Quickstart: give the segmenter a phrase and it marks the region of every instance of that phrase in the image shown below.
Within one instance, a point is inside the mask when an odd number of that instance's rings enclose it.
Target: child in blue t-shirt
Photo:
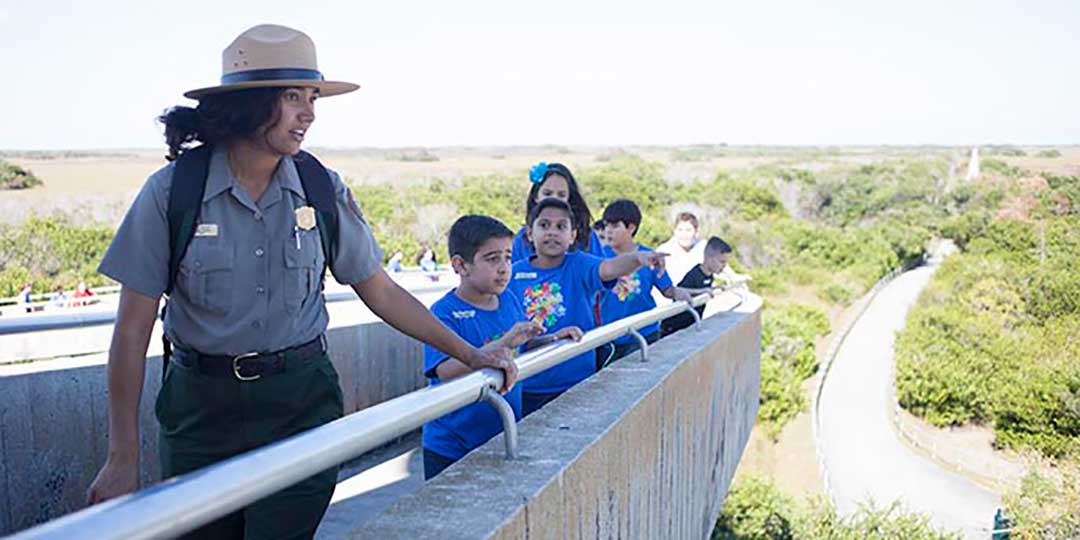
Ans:
[[[605,325],[629,316],[651,310],[657,306],[652,294],[654,286],[663,296],[679,301],[688,301],[692,299],[691,291],[673,286],[671,279],[662,269],[642,268],[629,275],[619,278],[618,283],[603,295],[600,304],[600,317]],[[641,212],[635,203],[626,199],[617,199],[604,209],[605,234],[608,244],[605,248],[605,257],[615,257],[625,253],[648,252],[654,251],[636,242],[634,238],[641,222]],[[597,370],[641,348],[639,344],[632,336],[622,336],[614,341],[614,349],[607,358],[597,357]],[[650,343],[657,341],[661,336],[659,323],[654,323],[639,329],[639,333]]]
[[[534,347],[565,337],[580,339],[581,331],[576,328],[565,328],[549,336],[532,339],[545,331],[542,325],[527,320],[520,302],[507,288],[510,277],[510,256],[512,232],[501,222],[487,216],[470,215],[459,218],[449,231],[449,251],[453,268],[460,277],[460,285],[432,305],[431,310],[436,317],[463,339],[475,347],[516,349],[521,346]],[[422,439],[425,479],[429,479],[502,431],[502,422],[494,408],[486,403],[475,403],[425,424]],[[428,345],[424,350],[424,372],[432,387],[471,371],[463,363]],[[516,420],[521,418],[521,391],[519,385],[505,395],[515,413]]]
[[[513,263],[513,276],[509,287],[523,307],[528,320],[541,323],[549,332],[576,325],[586,331],[596,327],[592,304],[595,294],[611,287],[617,278],[630,274],[642,266],[663,269],[663,255],[645,252],[630,253],[605,260],[580,251],[568,251],[576,236],[576,217],[567,203],[555,198],[544,198],[529,213],[527,233],[536,253],[529,259]],[[528,415],[595,372],[595,352],[588,351],[521,382],[524,415]]]
[[[539,201],[545,198],[557,198],[569,204],[578,222],[575,226],[576,238],[568,251],[585,251],[603,259],[602,244],[595,231],[590,230],[591,214],[574,177],[567,166],[557,163],[549,164],[542,162],[530,168],[530,180],[532,184],[526,202],[526,216],[528,216]],[[527,227],[522,227],[515,236],[512,248],[512,259],[515,263],[521,260],[527,260],[536,253],[527,237]]]

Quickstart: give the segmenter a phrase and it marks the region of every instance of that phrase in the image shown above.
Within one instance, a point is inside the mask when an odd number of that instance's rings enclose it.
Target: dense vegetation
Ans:
[[[800,502],[784,494],[768,479],[751,476],[734,485],[728,493],[725,504],[712,535],[714,540],[958,540],[959,534],[934,529],[923,516],[911,512],[896,504],[880,508],[869,502],[849,517],[840,517],[829,503],[821,497]]]
[[[994,188],[996,207],[969,212],[952,220],[944,230],[963,249],[944,263],[921,296],[897,341],[897,394],[902,406],[937,426],[981,424],[994,428],[996,445],[1043,457],[1017,490],[1007,495],[1004,502],[1015,527],[1011,539],[1080,538],[1080,394],[1080,274],[1075,267],[1080,258],[1080,177],[1037,176],[989,159],[992,170],[1003,176]]]
[[[1080,538],[1080,469],[1075,463],[1059,462],[1052,467],[1051,472],[1046,474],[1036,471],[1025,477],[1019,490],[1006,495],[1004,501],[1014,528],[1008,540],[1040,540],[1073,539]]]
[[[1080,457],[1080,274],[1075,267],[1080,258],[1080,178],[1049,177],[1045,182],[1029,181],[1034,190],[1014,195],[1028,200],[1023,204],[1003,203],[1002,209],[1025,209],[1027,214],[1001,214],[997,219],[969,215],[956,234],[964,252],[947,260],[921,297],[897,343],[897,390],[901,405],[938,426],[961,425],[970,422],[993,425],[998,445],[1019,449],[1033,448],[1050,457]]]
[[[0,159],[0,190],[9,189],[25,189],[42,184],[42,181],[31,172],[21,167],[6,161]]]
[[[96,272],[96,267],[108,246],[114,231],[109,227],[100,225],[82,226],[71,223],[67,218],[59,216],[50,218],[32,218],[18,225],[0,224],[0,297],[14,297],[24,283],[31,283],[35,292],[50,292],[56,285],[72,290],[81,279],[91,286],[104,285],[109,280]]]
[[[643,210],[643,222],[638,237],[643,244],[655,246],[669,238],[673,214],[687,208],[701,217],[703,234],[720,234],[736,248],[735,266],[754,275],[754,288],[767,298],[763,335],[761,426],[773,437],[807,405],[801,383],[817,371],[816,340],[830,330],[822,308],[847,305],[892,268],[922,253],[928,239],[977,197],[966,188],[949,184],[949,165],[944,159],[919,157],[890,160],[868,165],[845,165],[817,172],[769,164],[705,180],[666,181],[664,164],[615,151],[596,166],[575,171],[596,219],[606,204],[620,197],[632,197]],[[521,227],[528,184],[523,170],[521,177],[483,176],[400,185],[354,185],[353,190],[387,255],[401,249],[409,259],[426,244],[442,252],[447,228],[459,214],[486,213],[515,228]],[[105,227],[74,227],[66,218],[31,219],[21,226],[0,228],[4,257],[0,262],[0,295],[11,296],[22,282],[31,281],[38,292],[59,285],[70,289],[83,276],[93,285],[104,281],[92,271],[112,235]],[[713,155],[724,147],[702,147],[685,150]]]

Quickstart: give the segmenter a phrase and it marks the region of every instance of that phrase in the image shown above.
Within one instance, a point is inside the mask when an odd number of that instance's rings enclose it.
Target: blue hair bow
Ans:
[[[540,183],[543,181],[548,170],[548,165],[544,162],[540,162],[531,168],[529,174],[531,182],[535,184]]]

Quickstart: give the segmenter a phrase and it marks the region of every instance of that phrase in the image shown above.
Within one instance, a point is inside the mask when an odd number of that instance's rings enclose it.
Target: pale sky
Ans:
[[[320,101],[307,145],[333,147],[576,144],[608,145],[713,143],[750,144],[1080,144],[1080,5],[1075,1],[896,1],[838,0],[770,2],[682,1],[393,1],[110,1],[0,0],[0,104],[0,149],[162,148],[163,142],[154,118],[167,106],[194,103],[181,97],[183,91],[218,83],[221,50],[246,28],[261,23],[285,24],[308,33],[317,44],[320,68],[327,78],[360,83],[360,91]]]

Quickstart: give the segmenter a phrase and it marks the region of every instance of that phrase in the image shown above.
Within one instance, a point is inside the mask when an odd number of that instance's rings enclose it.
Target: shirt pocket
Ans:
[[[232,305],[233,281],[234,274],[233,265],[233,252],[224,246],[205,246],[192,244],[193,252],[188,258],[185,270],[189,287],[189,299],[197,306],[215,314],[226,315]]]
[[[299,232],[299,250],[293,238],[284,245],[285,280],[284,301],[286,311],[290,314],[296,314],[305,307],[313,295],[321,293],[316,272],[318,266],[321,249],[317,229]]]

